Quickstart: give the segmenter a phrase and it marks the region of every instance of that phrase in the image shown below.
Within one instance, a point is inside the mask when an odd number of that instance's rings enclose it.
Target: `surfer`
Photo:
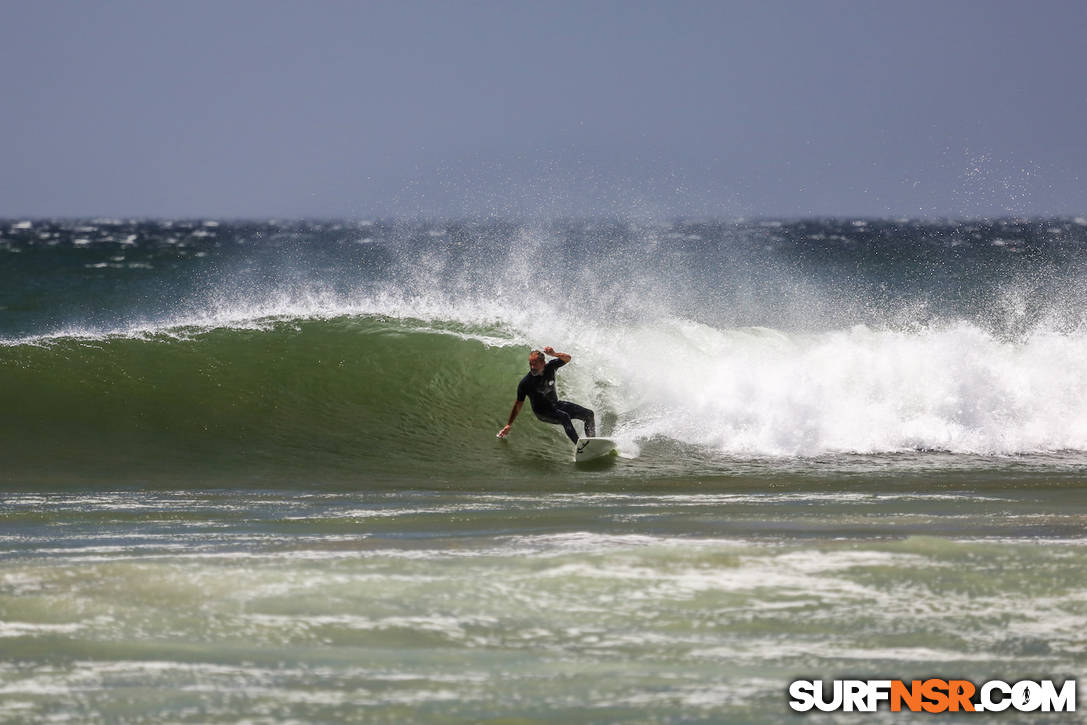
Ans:
[[[572,423],[572,419],[583,420],[586,437],[595,437],[595,420],[593,411],[571,402],[558,400],[555,384],[556,370],[571,361],[570,354],[557,352],[551,347],[545,347],[543,351],[533,350],[529,355],[529,372],[519,383],[517,389],[517,398],[512,409],[508,422],[497,435],[500,439],[506,437],[523,404],[525,397],[529,398],[533,412],[538,419],[546,423],[562,425],[567,435],[573,443],[577,444],[579,438]],[[545,354],[554,357],[551,361],[545,363]]]

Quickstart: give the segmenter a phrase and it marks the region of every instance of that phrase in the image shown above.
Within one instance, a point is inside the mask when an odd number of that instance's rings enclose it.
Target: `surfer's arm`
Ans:
[[[497,435],[497,437],[502,438],[507,436],[512,424],[519,413],[524,401],[522,400],[517,400],[512,409],[508,422]]]
[[[547,354],[555,357],[561,360],[565,364],[570,362],[572,358],[569,354],[564,353],[560,352],[556,352],[552,347],[548,346],[543,349],[543,352]]]

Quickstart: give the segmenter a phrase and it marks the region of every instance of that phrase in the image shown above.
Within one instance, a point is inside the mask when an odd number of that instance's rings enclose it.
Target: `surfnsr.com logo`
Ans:
[[[827,688],[822,680],[796,680],[789,685],[790,706],[794,711],[805,712],[815,709],[822,711],[874,712],[885,702],[892,712],[902,711],[935,713],[952,712],[1000,712],[1010,709],[1022,712],[1074,712],[1076,708],[1076,680],[1065,680],[1059,687],[1051,680],[1023,680],[1011,683],[995,679],[978,685],[967,680],[930,678],[925,680],[913,680],[908,683],[901,680],[833,680]]]

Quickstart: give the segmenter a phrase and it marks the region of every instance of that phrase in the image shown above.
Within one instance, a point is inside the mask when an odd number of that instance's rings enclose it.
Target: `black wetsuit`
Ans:
[[[595,436],[595,424],[594,415],[591,410],[570,402],[558,400],[555,384],[555,374],[557,369],[566,364],[562,359],[554,358],[548,362],[540,375],[527,374],[520,382],[517,389],[517,401],[522,402],[528,396],[534,415],[543,422],[562,425],[568,437],[576,444],[579,438],[570,420],[575,419],[583,420],[586,436],[591,437]]]

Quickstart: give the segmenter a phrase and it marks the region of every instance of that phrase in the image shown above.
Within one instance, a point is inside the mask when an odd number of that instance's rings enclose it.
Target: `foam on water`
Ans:
[[[1001,341],[967,323],[909,332],[865,328],[801,335],[762,330],[720,330],[678,321],[663,327],[600,331],[577,338],[592,373],[572,369],[570,377],[579,384],[573,399],[588,397],[617,416],[619,440],[644,440],[658,436],[738,455],[814,455],[837,452],[862,453],[930,449],[959,453],[1008,454],[1036,451],[1087,450],[1087,337],[1038,332],[1019,342]]]
[[[781,703],[788,682],[803,673],[925,675],[944,671],[978,680],[1009,674],[1074,672],[1087,649],[1081,540],[985,537],[991,519],[1033,515],[1038,501],[1013,489],[989,496],[919,492],[879,494],[853,490],[675,493],[666,488],[644,494],[621,491],[509,493],[227,491],[14,493],[0,504],[3,526],[24,526],[24,535],[0,556],[0,642],[0,721],[104,720],[121,711],[151,722],[234,721],[240,711],[256,719],[336,722],[348,720],[478,721],[527,708],[541,721],[660,720],[785,722],[791,716]],[[910,535],[915,507],[938,519],[953,518],[956,535],[974,531],[973,541]],[[746,514],[766,524],[754,537],[705,534],[707,524],[720,532]],[[1075,491],[1052,491],[1053,507],[1082,518],[1082,503]],[[879,532],[859,539],[851,533],[864,515],[880,520]],[[611,514],[635,511],[657,517],[648,525],[624,523]],[[803,536],[792,536],[783,523],[799,518]],[[818,519],[827,529],[815,537],[805,523]],[[687,526],[664,530],[669,518],[687,521]]]

